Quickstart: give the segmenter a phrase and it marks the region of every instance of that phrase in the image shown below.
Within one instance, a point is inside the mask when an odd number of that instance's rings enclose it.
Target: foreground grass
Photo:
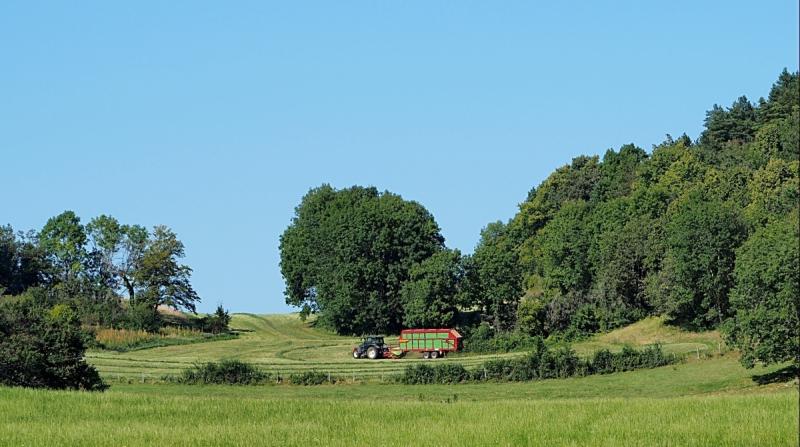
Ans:
[[[174,387],[172,393],[142,392],[140,388],[123,389],[102,394],[11,389],[0,389],[0,445],[17,446],[61,445],[95,446],[106,445],[282,445],[372,445],[391,446],[420,445],[519,445],[543,446],[564,445],[638,445],[724,446],[745,445],[797,445],[797,393],[792,389],[762,393],[661,398],[518,399],[500,400],[473,399],[469,391],[447,400],[355,399],[309,399],[302,395],[271,395],[274,390],[307,390],[299,387],[262,387],[247,398],[234,394],[214,393],[210,396],[180,393],[181,387]],[[326,388],[361,388],[360,393],[366,394],[381,387],[376,385]],[[504,386],[496,384],[482,386],[487,388]],[[211,387],[226,391],[233,388]],[[169,386],[149,386],[163,389]]]

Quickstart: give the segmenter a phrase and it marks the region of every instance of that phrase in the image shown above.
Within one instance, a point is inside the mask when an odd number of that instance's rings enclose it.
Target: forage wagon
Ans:
[[[362,338],[362,342],[352,350],[353,357],[357,359],[366,357],[370,359],[389,358],[398,358],[409,352],[421,352],[424,359],[436,359],[444,356],[451,352],[459,351],[462,347],[462,335],[454,329],[446,328],[438,328],[436,329],[406,329],[401,331],[397,346],[391,347],[385,343],[383,337],[373,335]]]

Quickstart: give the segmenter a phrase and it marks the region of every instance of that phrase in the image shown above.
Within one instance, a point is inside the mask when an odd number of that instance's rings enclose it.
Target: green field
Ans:
[[[411,354],[406,358],[398,360],[356,360],[351,357],[351,348],[359,342],[357,338],[342,337],[313,328],[311,324],[301,322],[297,315],[269,315],[235,314],[231,326],[243,332],[237,339],[186,345],[171,346],[121,353],[105,351],[90,352],[88,356],[91,363],[98,367],[104,377],[113,382],[121,380],[155,381],[167,374],[175,374],[199,361],[215,361],[226,358],[238,358],[255,364],[269,372],[283,374],[315,370],[353,380],[368,379],[379,380],[400,372],[409,364],[424,361],[418,354]],[[579,354],[589,354],[601,348],[620,349],[625,343],[636,345],[661,342],[667,352],[708,355],[719,351],[719,336],[717,332],[699,333],[686,332],[664,326],[659,318],[651,318],[625,328],[573,345]],[[518,353],[480,355],[458,354],[436,362],[457,362],[469,367],[478,365],[491,358],[519,355]],[[388,343],[395,343],[396,339],[386,338]]]
[[[739,366],[735,352],[724,353],[716,333],[693,334],[666,327],[660,320],[650,319],[574,346],[583,354],[604,347],[619,348],[624,344],[663,343],[666,349],[690,354],[684,364],[615,374],[524,383],[493,383],[415,386],[381,383],[378,379],[421,359],[373,361],[350,359],[350,349],[355,340],[319,331],[289,315],[273,316],[236,315],[233,327],[250,330],[237,339],[150,349],[126,353],[92,352],[89,357],[113,386],[105,393],[62,392],[0,388],[0,446],[64,445],[243,445],[370,445],[374,446],[437,445],[573,445],[577,446],[702,445],[712,446],[797,445],[798,384],[777,379],[785,370],[780,366],[747,370]],[[278,373],[314,369],[357,378],[357,383],[305,387],[285,385],[247,386],[193,386],[159,383],[160,374],[174,373],[194,362],[239,357]],[[475,365],[489,357],[464,355],[444,359]]]

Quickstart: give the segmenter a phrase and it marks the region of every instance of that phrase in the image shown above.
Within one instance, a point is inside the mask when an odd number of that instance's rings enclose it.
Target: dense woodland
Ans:
[[[742,349],[744,364],[798,359],[798,297],[800,293],[798,250],[798,172],[800,113],[799,74],[783,71],[767,96],[754,103],[742,96],[727,107],[715,106],[706,113],[705,129],[695,141],[685,135],[665,139],[649,152],[630,144],[602,156],[578,156],[530,191],[511,220],[486,224],[472,256],[447,248],[432,214],[419,204],[373,188],[355,187],[339,190],[326,185],[311,190],[297,207],[295,217],[281,238],[281,267],[286,283],[286,302],[302,309],[302,315],[319,314],[319,323],[343,334],[392,333],[404,327],[457,326],[468,334],[500,338],[535,336],[576,338],[618,327],[650,315],[663,315],[672,324],[695,330],[720,328],[731,344]]]

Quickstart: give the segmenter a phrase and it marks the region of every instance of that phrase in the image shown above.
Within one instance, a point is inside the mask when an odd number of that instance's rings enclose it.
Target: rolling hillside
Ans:
[[[105,351],[95,351],[88,354],[89,361],[99,369],[104,377],[112,381],[119,379],[153,380],[168,374],[175,374],[197,362],[214,361],[227,358],[236,358],[248,361],[269,372],[287,374],[309,370],[315,370],[349,378],[379,378],[402,371],[406,365],[423,361],[417,353],[400,360],[356,360],[351,357],[351,349],[358,342],[357,338],[343,337],[314,328],[310,322],[302,322],[296,314],[272,315],[234,314],[231,326],[242,333],[237,339],[156,348],[120,353]],[[665,326],[660,319],[650,318],[619,330],[597,336],[573,346],[578,353],[587,355],[601,348],[621,349],[624,344],[640,345],[661,342],[667,352],[703,354],[714,353],[722,346],[717,332],[692,333]],[[489,358],[519,355],[518,353],[484,355],[458,354],[436,362],[458,362],[468,367],[478,365]],[[397,339],[388,338],[387,342],[391,344]]]

